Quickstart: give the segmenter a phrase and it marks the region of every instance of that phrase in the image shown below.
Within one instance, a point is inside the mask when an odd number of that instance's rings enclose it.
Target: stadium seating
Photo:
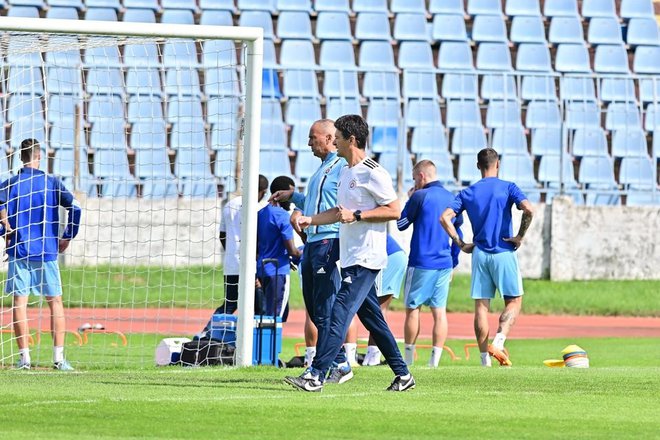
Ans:
[[[316,38],[320,40],[344,40],[351,41],[352,37],[349,17],[348,13],[342,12],[319,12],[316,23]]]
[[[579,16],[577,4],[577,0],[553,0],[544,2],[544,15],[550,17],[564,16],[571,17],[577,17]]]
[[[567,43],[574,44],[584,44],[584,37],[581,23],[577,16],[558,16],[551,19],[548,38],[550,43],[557,44]]]
[[[638,126],[628,129],[618,130],[614,133],[612,143],[612,157],[648,157],[648,152],[646,140],[646,136],[643,130]]]
[[[634,18],[629,21],[627,29],[627,44],[631,46],[644,45],[656,45],[660,44],[660,36],[657,23],[654,19],[648,18]]]
[[[540,16],[515,16],[512,21],[510,35],[511,42],[516,43],[536,43],[547,44],[546,39],[544,25]],[[510,0],[507,5],[510,3]]]
[[[443,126],[423,126],[415,128],[413,132],[410,148],[410,151],[414,153],[429,153],[437,150],[444,151],[448,151],[448,144],[445,132]]]
[[[314,3],[314,9],[318,12],[326,12],[324,11],[350,13],[351,11],[349,4],[349,0],[316,0]]]
[[[509,16],[513,16],[540,17],[541,15],[539,0],[506,0],[505,11],[505,15]]]
[[[468,41],[465,21],[462,15],[455,15],[435,14],[433,18],[431,38],[434,41]]]

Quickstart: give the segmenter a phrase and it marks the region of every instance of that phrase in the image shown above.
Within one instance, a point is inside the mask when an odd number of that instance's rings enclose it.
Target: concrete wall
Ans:
[[[660,207],[596,207],[574,206],[570,199],[556,198],[551,205],[537,205],[534,220],[518,253],[523,276],[527,278],[550,278],[554,280],[593,279],[660,279]],[[175,266],[222,264],[222,250],[217,238],[221,201],[211,200],[194,201],[188,200],[154,201],[138,200],[88,199],[82,201],[84,211],[81,232],[65,255],[65,264],[80,265],[114,264]],[[462,253],[458,270],[464,273],[470,273],[470,256]],[[411,230],[395,235],[400,243],[407,247]],[[464,226],[465,240],[470,243],[472,236],[468,218]],[[514,209],[514,234],[518,228],[522,213]]]

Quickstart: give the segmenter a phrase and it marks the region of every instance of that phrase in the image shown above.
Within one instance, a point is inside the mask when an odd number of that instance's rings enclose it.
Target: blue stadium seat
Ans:
[[[428,153],[437,150],[448,151],[448,144],[446,134],[444,128],[441,126],[421,126],[423,127],[418,127],[413,130],[410,148],[410,151],[414,153]]]
[[[127,71],[126,80],[126,92],[130,95],[148,95],[162,97],[162,85],[160,73],[157,69],[146,68],[148,69],[131,69]]]
[[[515,16],[512,21],[510,34],[510,38],[513,43],[536,43],[547,44],[544,26],[541,16]]]
[[[24,47],[38,47],[42,44],[37,35],[27,35],[20,40],[16,39],[10,39],[7,46],[7,63],[9,66],[22,67],[40,67],[42,64],[42,57],[40,52],[36,51],[25,53]],[[19,7],[12,7],[9,12],[15,9]]]
[[[467,13],[472,16],[479,15],[502,15],[502,9],[501,0],[468,0],[467,5]]]
[[[309,13],[297,11],[285,11],[280,13],[277,23],[277,34],[279,39],[302,39],[311,40],[313,39],[311,23]]]
[[[653,176],[653,167],[655,166],[652,161],[648,156],[643,156],[641,157],[624,157],[621,162],[619,176],[619,182],[626,187],[633,187],[639,189],[651,189],[656,185]]]
[[[214,126],[228,126],[236,128],[238,126],[238,122],[237,118],[240,105],[240,97],[212,97],[207,100],[207,117],[208,123]]]
[[[311,149],[308,145],[309,139],[308,135],[309,131],[309,127],[305,127],[301,125],[296,125],[292,127],[289,148],[294,151],[307,151]]]
[[[317,17],[316,24],[316,38],[320,40],[344,40],[351,41],[352,39],[349,16],[347,12],[320,12]]]
[[[605,132],[599,127],[590,127],[575,130],[572,141],[572,154],[575,156],[600,156],[608,154]]]
[[[553,101],[531,101],[528,105],[526,113],[526,127],[532,129],[551,127],[560,127],[562,122],[559,108],[557,103]]]
[[[562,144],[562,129],[559,127],[548,127],[546,128],[537,128],[532,131],[531,142],[531,150],[533,155],[545,157],[548,156],[558,156],[561,154]],[[542,180],[540,176],[538,180]]]
[[[94,155],[94,175],[103,178],[130,178],[132,177],[129,171],[129,167],[127,155],[125,151],[117,150],[97,150]]]
[[[516,68],[520,71],[532,71],[551,72],[552,68],[549,49],[546,44],[527,43],[519,44],[516,59]]]
[[[538,180],[549,186],[554,186],[556,187],[563,181],[569,188],[578,186],[575,180],[574,166],[572,158],[567,155],[563,157],[563,174],[561,171],[562,157],[558,155],[548,155],[542,157],[539,164]]]
[[[314,52],[314,48],[311,41],[307,40],[286,40],[282,42],[280,50],[280,64],[285,68],[295,68],[314,69],[316,65]]]
[[[652,2],[649,0],[622,0],[620,7],[620,15],[623,19],[642,18],[653,18],[655,14],[654,11]]]
[[[378,13],[360,12],[357,17],[355,27],[355,38],[359,40],[376,40],[391,41],[390,26],[388,16],[386,13]]]
[[[463,126],[455,129],[452,136],[452,153],[456,155],[474,155],[487,146],[486,136],[482,126]]]
[[[645,132],[640,128],[633,128],[625,130],[618,130],[614,132],[612,143],[612,156],[617,157],[648,157],[648,151]]]
[[[463,183],[470,184],[482,179],[481,178],[481,174],[477,167],[476,162],[476,156],[473,154],[467,154],[463,155],[458,155],[458,181]]]
[[[660,132],[654,131],[653,130],[652,151],[652,156],[655,156],[656,159],[660,159]],[[660,125],[657,125],[658,128],[660,128]]]
[[[150,9],[156,12],[160,12],[161,9],[158,0],[123,0],[123,4],[126,9],[130,9],[134,8],[141,9]]]
[[[307,149],[308,150],[301,150],[297,152],[295,166],[295,175],[300,181],[306,182],[313,174],[318,167],[318,163],[319,159],[313,154],[311,150]]]
[[[375,72],[366,72],[363,81],[363,88],[362,95],[367,98],[387,98],[398,99],[400,95],[399,73],[390,72]]]
[[[127,114],[128,114],[127,119],[129,123],[136,123],[145,119],[164,122],[163,106],[161,97],[150,95],[132,95],[129,99]]]
[[[621,27],[616,16],[610,17],[600,17],[592,18],[589,23],[589,27],[587,36],[587,40],[591,45],[608,44],[623,44],[623,40]]]
[[[41,69],[34,67],[23,68],[25,67],[13,66],[9,71],[7,87],[8,92],[16,94],[20,94],[43,95],[44,89]]]
[[[429,7],[429,13],[434,14],[446,14],[465,15],[464,4],[463,0],[430,0]]]
[[[226,68],[207,68],[205,74],[205,84],[204,91],[207,96],[240,96],[239,83],[239,78],[236,69],[232,67]]]
[[[80,67],[82,63],[82,59],[80,54],[80,50],[76,48],[78,41],[77,37],[68,35],[54,35],[49,38],[47,45],[48,49],[45,58],[47,66],[72,67]],[[71,50],[60,50],[64,47],[66,47],[70,45],[75,48]]]
[[[32,6],[24,6],[16,5],[8,8],[7,16],[12,17],[38,18],[39,18],[39,8]]]
[[[78,12],[78,8],[72,7],[61,7],[51,6],[48,10],[46,14],[46,18],[51,19],[62,19],[77,20],[79,19]]]
[[[164,10],[164,13],[166,13],[170,10],[175,10],[179,9],[193,12],[194,14],[199,12],[197,5],[197,0],[161,0],[161,5]]]
[[[381,41],[365,41],[360,44],[359,62],[359,66],[364,69],[370,70],[387,71],[392,71],[396,69],[394,61],[394,55],[392,46],[389,42]]]
[[[204,177],[184,177],[179,179],[182,197],[187,198],[192,198],[196,199],[203,198],[207,198],[214,199],[218,197],[217,192],[217,183],[214,177],[210,176],[206,176]]]
[[[282,11],[301,11],[309,13],[313,10],[312,9],[311,0],[277,0],[277,10]]]
[[[125,131],[125,123],[123,119],[99,119],[92,127],[90,137],[90,146],[96,150],[126,150],[127,146]]]
[[[657,143],[656,138],[655,131],[660,129],[660,104],[656,104],[652,103],[646,107],[646,114],[644,124],[644,129],[647,131],[654,131],[654,145]]]
[[[511,55],[507,44],[503,43],[481,43],[478,48],[477,54],[476,69],[505,71],[512,70]]]
[[[508,100],[504,101],[500,100],[491,100],[488,104],[486,116],[486,125],[488,128],[511,127],[522,127],[521,111],[519,103],[516,101]]]
[[[533,195],[529,193],[529,189],[536,188],[538,184],[534,176],[534,169],[532,157],[526,153],[520,154],[507,154],[502,157],[500,161],[499,176],[501,179],[514,182],[525,191],[529,199]]]
[[[323,89],[323,96],[333,98],[340,97],[354,97],[359,96],[358,76],[356,71],[342,71],[326,70],[325,75]]]
[[[198,71],[195,69],[188,69],[180,68],[178,69],[168,69],[166,72],[164,88],[164,92],[168,95],[189,96],[194,96],[201,97],[201,89]],[[213,84],[213,78],[208,82]]]
[[[165,151],[167,143],[167,139],[166,126],[163,120],[159,118],[155,118],[152,120],[141,120],[134,123],[131,128],[130,143],[130,147],[135,150],[152,149],[160,149]],[[138,174],[138,177],[147,177],[140,175]]]
[[[214,10],[207,7],[202,6],[205,0],[200,0],[200,6],[203,11],[201,15],[200,22],[201,25],[228,26],[233,26],[233,19],[231,10]],[[233,0],[229,0],[233,8]],[[207,0],[207,2],[212,2],[216,0]]]
[[[425,0],[391,0],[390,9],[392,13],[396,14],[403,13],[407,13],[426,14],[426,4]]]
[[[446,126],[449,128],[454,128],[464,126],[477,126],[481,127],[481,115],[477,101],[465,100],[451,100],[447,102],[447,107]]]
[[[556,83],[556,78],[552,76],[530,75],[522,76],[521,97],[524,100],[557,100]]]
[[[432,99],[438,99],[438,93],[436,77],[436,72],[404,71],[403,80],[403,97],[407,99],[413,98]]]
[[[548,41],[553,44],[562,44],[566,43],[573,44],[584,44],[585,41],[581,22],[577,16],[573,17],[553,17],[549,26]]]
[[[582,101],[596,101],[596,94],[594,81],[590,75],[588,76],[564,76],[560,81],[560,93],[563,100]]]
[[[508,126],[506,127],[496,128],[493,133],[492,140],[492,147],[500,154],[505,156],[510,154],[514,155],[519,154],[528,154],[527,140],[522,126],[517,127],[513,126]]]
[[[175,173],[179,180],[183,197],[188,198],[217,198],[217,193],[216,181],[211,172],[210,159],[207,151],[196,149],[186,149],[177,152],[175,163]]]
[[[282,123],[283,121],[282,111],[280,101],[275,99],[262,98],[261,103],[261,118],[262,122],[275,122]]]
[[[93,123],[108,119],[118,119],[123,121],[125,117],[124,112],[124,103],[120,96],[116,95],[92,95],[89,101],[87,117],[88,121],[93,124]]]
[[[427,29],[426,14],[416,13],[397,13],[394,23],[393,34],[394,39],[398,41],[429,41],[429,35]]]
[[[517,99],[517,91],[515,81],[515,77],[512,75],[490,74],[486,74],[482,77],[481,98],[485,100],[510,100]]]
[[[267,177],[271,181],[276,177],[282,175],[291,176],[291,169],[290,162],[287,151],[260,151],[260,173]]]
[[[123,97],[124,93],[124,79],[121,70],[117,68],[89,68],[87,75],[87,85],[86,83],[87,92],[91,94],[117,94]]]
[[[465,73],[445,73],[442,78],[442,97],[446,99],[478,99],[478,78],[477,74]]]
[[[135,177],[140,178],[148,178],[173,179],[173,176],[171,172],[170,163],[166,147],[143,148],[135,152]]]
[[[582,16],[586,18],[600,18],[604,17],[611,18],[616,17],[616,12],[615,7],[614,0],[582,0]],[[592,20],[589,24],[593,24]]]
[[[348,14],[351,12],[349,0],[316,0],[314,3],[314,9],[318,12],[342,12]]]
[[[568,102],[565,107],[565,126],[569,129],[574,129],[590,127],[600,127],[600,111],[597,103],[584,101],[585,102],[579,102]]]
[[[171,96],[170,95],[167,107],[167,121],[172,124],[176,124],[182,122],[198,121],[203,124],[202,102],[198,97],[190,96],[185,97]]]
[[[630,78],[603,78],[600,89],[600,99],[605,102],[617,101],[630,102],[636,102],[635,88],[634,81]]]
[[[264,31],[264,39],[269,39],[271,40],[275,38],[275,34],[273,26],[273,22],[270,13],[265,11],[247,10],[242,12],[239,21],[239,26],[250,27],[261,27]]]
[[[601,190],[610,191],[616,189],[616,183],[614,179],[613,166],[612,159],[607,155],[603,156],[584,157],[580,164],[578,180],[591,191],[587,193],[586,202],[589,205],[612,205],[619,204],[620,200],[618,195],[603,193],[598,193],[597,190]]]
[[[91,8],[87,10],[85,16],[85,20],[100,21],[117,21],[118,19],[116,10],[112,8]]]
[[[221,184],[227,185],[230,187],[236,183],[232,182],[236,177],[235,163],[237,155],[235,147],[226,147],[216,151],[216,154],[214,166],[214,173],[219,180]]]
[[[329,99],[326,108],[326,118],[334,120],[341,116],[348,114],[361,114],[361,109],[359,99],[355,98],[341,98],[339,99]]]
[[[127,22],[156,23],[156,18],[154,10],[150,9],[127,9],[123,16],[123,21]]]
[[[163,199],[178,198],[179,195],[176,181],[174,177],[170,178],[144,178],[140,180],[141,188],[142,186],[141,194],[144,199]]]
[[[509,16],[513,16],[515,21],[515,16],[537,17],[541,17],[541,12],[539,2],[539,0],[506,0],[505,15]]]
[[[82,115],[82,98],[79,96],[59,94],[50,94],[48,101],[48,112],[47,117],[49,124],[57,123],[63,121],[71,121],[75,118],[76,106],[79,106],[80,118]],[[11,111],[11,106],[7,109]],[[8,121],[10,115],[8,113]]]
[[[353,11],[356,13],[368,12],[389,13],[388,7],[387,0],[353,0]]]
[[[192,11],[188,10],[178,9],[165,9],[161,17],[161,23],[174,24],[195,25],[194,17]]]
[[[657,22],[653,19],[648,18],[634,18],[629,21],[627,29],[627,44],[631,46],[646,45],[656,45],[660,44],[660,35]]]
[[[194,120],[187,122],[179,122],[172,125],[170,144],[170,148],[174,150],[181,150],[194,149],[206,151],[206,135],[203,121],[199,120]]]
[[[405,115],[405,122],[407,127],[414,128],[424,126],[430,126],[434,127],[443,125],[442,123],[440,109],[437,101],[429,99],[412,99],[407,101]]]
[[[579,17],[577,5],[577,0],[554,0],[550,1],[544,2],[544,15],[548,17],[555,17],[559,16],[566,17]]]
[[[291,97],[297,97],[316,98],[319,96],[319,92],[316,73],[312,70],[287,70],[284,74],[284,81],[283,90],[285,95]]]
[[[267,11],[271,14],[276,13],[277,9],[276,0],[237,0],[237,6],[238,10],[242,12],[249,10],[256,10]]]
[[[352,43],[348,41],[322,41],[319,58],[319,65],[325,69],[345,69],[356,70],[355,57]]]
[[[195,68],[199,66],[197,55],[197,50],[195,42],[191,40],[182,41],[181,39],[177,41],[169,41],[165,43],[163,51],[163,65],[167,68],[180,67]]]
[[[506,26],[502,17],[498,15],[477,15],[474,19],[472,30],[472,39],[476,42],[485,42],[508,43]]]
[[[432,27],[432,32],[431,37],[433,41],[468,41],[468,39],[464,17],[461,15],[435,14],[433,18]]]
[[[112,8],[117,11],[121,11],[122,7],[120,0],[85,0],[85,4],[87,8]]]
[[[261,126],[260,151],[270,151],[275,150],[284,151],[287,149],[286,134],[286,129],[282,121],[264,121]]]
[[[555,59],[555,68],[558,72],[569,73],[582,73],[591,72],[588,49],[582,44],[567,44],[565,43],[558,46]]]
[[[279,82],[279,77],[277,71],[273,69],[264,68],[262,74],[262,97],[267,97],[280,99],[282,95]]]
[[[107,67],[118,68],[122,66],[119,50],[117,46],[109,46],[105,47],[93,47],[85,50],[84,64],[89,67]]]
[[[218,10],[229,11],[233,13],[237,12],[234,0],[199,0],[199,5],[203,12],[202,15],[206,12],[210,10]]]
[[[376,153],[393,152],[398,152],[399,136],[398,127],[396,126],[371,126],[371,140],[370,144],[372,152]]]
[[[236,126],[221,126],[218,124],[214,124],[211,129],[211,149],[216,151],[216,154],[230,150],[234,152],[234,158],[235,156],[235,151],[237,147],[239,130]],[[216,166],[218,159],[216,155]],[[222,177],[222,175],[218,175],[218,177]]]
[[[66,94],[72,94],[80,96],[83,94],[81,75],[81,69],[77,67],[51,67],[47,69],[46,78],[46,86],[49,93]]]
[[[656,76],[652,76],[650,77],[640,78],[639,82],[640,98],[641,102],[656,102],[660,101],[660,79]]]
[[[56,150],[69,148],[70,149],[76,145],[75,134],[76,130],[74,122],[72,119],[59,121],[50,126],[49,132],[50,138],[48,144],[52,149]],[[78,146],[82,148],[87,148],[84,130],[81,124],[78,129]]]
[[[449,41],[441,43],[438,55],[437,63],[439,68],[444,71],[453,70],[474,70],[473,60],[473,56],[471,48],[467,42],[457,42]]]
[[[287,124],[294,126],[298,125],[309,128],[314,121],[321,119],[321,107],[319,99],[296,98],[287,100],[285,112],[285,120]]]
[[[622,45],[599,45],[596,49],[594,64],[594,71],[598,73],[622,73],[626,74],[630,72],[628,65],[628,56],[625,47]]]
[[[160,68],[161,64],[159,58],[159,49],[155,43],[145,43],[141,44],[131,44],[126,46],[124,50],[124,62],[127,67],[146,68],[144,67],[153,68]]]
[[[371,126],[398,126],[401,116],[400,104],[398,100],[392,99],[372,99],[369,104],[367,114],[367,123]]]
[[[56,150],[53,163],[53,174],[61,178],[74,178],[75,152],[73,148],[63,148]],[[89,172],[88,157],[88,153],[86,149],[82,148],[79,152],[79,171],[81,179],[87,183],[90,177]],[[67,185],[67,188],[73,190],[72,185]]]
[[[637,104],[633,102],[629,102],[625,103],[610,103],[607,109],[605,123],[605,128],[608,130],[627,130],[637,128],[641,128],[641,116]]]

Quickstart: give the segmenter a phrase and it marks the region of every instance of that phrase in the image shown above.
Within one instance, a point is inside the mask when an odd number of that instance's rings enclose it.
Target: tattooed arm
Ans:
[[[514,245],[514,249],[518,249],[521,245],[524,237],[531,223],[534,214],[533,209],[531,204],[528,200],[524,200],[519,204],[518,208],[523,211],[522,219],[518,233],[515,237],[505,238],[503,240],[511,243]]]

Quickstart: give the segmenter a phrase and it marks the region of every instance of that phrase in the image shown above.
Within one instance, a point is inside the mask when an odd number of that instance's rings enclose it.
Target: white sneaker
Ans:
[[[376,366],[380,365],[381,352],[368,352],[365,357],[363,361],[363,366]]]

